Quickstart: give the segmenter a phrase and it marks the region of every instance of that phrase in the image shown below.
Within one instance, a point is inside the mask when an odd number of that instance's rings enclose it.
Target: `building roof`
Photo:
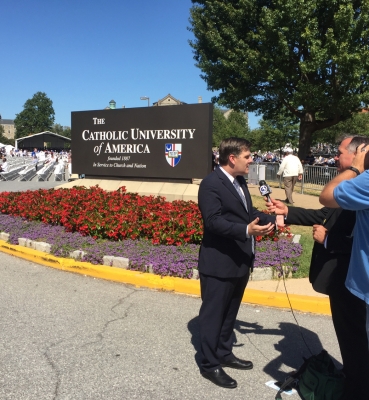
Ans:
[[[14,125],[14,120],[8,119],[0,119],[0,124],[3,125],[7,124],[8,125]]]
[[[58,137],[64,140],[71,141],[71,138],[66,137],[49,131],[44,131],[46,132],[41,132],[36,134],[32,134],[27,136],[16,139],[18,143],[19,142],[23,140],[28,139],[32,137],[42,135],[46,135]]]
[[[184,102],[180,101],[180,100],[175,98],[170,94],[167,95],[163,98],[159,100],[158,101],[153,103],[153,106],[157,106],[158,104],[163,102],[164,101],[168,99],[172,99],[175,103],[183,104],[187,104]]]

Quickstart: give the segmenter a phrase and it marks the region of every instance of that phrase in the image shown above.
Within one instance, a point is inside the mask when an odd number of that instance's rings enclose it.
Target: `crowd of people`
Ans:
[[[4,146],[0,150],[2,160],[2,164],[0,164],[0,172],[9,172],[9,168],[12,163],[12,158],[17,158],[24,157],[28,159],[31,159],[36,171],[38,171],[47,166],[54,165],[54,174],[61,174],[67,168],[71,176],[71,151],[62,150],[58,151],[45,149],[36,149],[38,148],[30,149],[10,149],[7,154]],[[9,161],[8,163],[7,158]]]
[[[305,159],[300,160],[303,166],[305,165],[326,166],[335,167],[335,161],[334,156],[336,152],[336,148],[332,147],[324,147],[322,148],[329,151],[329,153],[322,153],[319,147],[315,147],[310,150]],[[296,153],[292,148],[287,148],[277,152],[266,151],[268,152],[254,152],[252,155],[253,162],[260,163],[270,162],[275,163],[281,163],[286,154],[285,151],[287,150]],[[215,148],[212,153],[212,159],[213,169],[219,166],[219,150]]]

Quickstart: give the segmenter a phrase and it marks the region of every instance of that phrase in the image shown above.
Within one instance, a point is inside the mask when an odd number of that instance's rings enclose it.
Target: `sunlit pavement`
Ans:
[[[0,377],[0,398],[9,400],[72,399],[120,399],[124,398],[153,399],[273,399],[276,392],[264,384],[271,379],[284,379],[286,373],[299,367],[303,356],[309,356],[309,351],[302,340],[301,333],[314,355],[323,347],[339,361],[339,351],[330,317],[296,312],[296,317],[301,328],[297,326],[291,311],[242,304],[239,312],[236,332],[237,343],[234,351],[237,356],[254,361],[254,369],[250,371],[226,370],[238,383],[238,388],[233,390],[221,389],[201,377],[197,366],[199,345],[197,314],[201,302],[200,298],[140,288],[56,270],[1,253],[0,270],[0,317],[2,324],[0,343],[1,372]]]

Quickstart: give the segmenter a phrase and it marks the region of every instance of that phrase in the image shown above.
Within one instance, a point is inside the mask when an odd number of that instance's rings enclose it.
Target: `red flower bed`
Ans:
[[[91,188],[79,187],[74,187],[70,189],[43,190],[20,192],[0,192],[0,213],[22,217],[28,220],[41,221],[47,224],[56,225],[62,225],[70,232],[77,231],[86,236],[97,238],[114,240],[135,239],[144,239],[151,240],[153,244],[179,245],[187,243],[200,244],[203,232],[201,214],[196,203],[192,201],[179,201],[167,202],[163,197],[143,196],[133,193],[127,193],[125,187],[113,192],[107,192],[96,186]],[[280,233],[286,232],[286,227],[265,237],[257,237],[256,240],[277,240]]]
[[[23,217],[29,220],[41,221],[48,224],[57,225],[63,225],[69,232],[77,231],[85,235],[89,235],[95,238],[102,238],[114,240],[133,239],[149,239],[155,244],[180,245],[186,243],[200,243],[202,236],[202,224],[201,215],[196,203],[191,201],[179,201],[167,202],[163,197],[143,196],[132,193],[127,193],[124,187],[114,192],[107,192],[96,186],[91,188],[79,187],[68,189],[27,191],[23,192],[6,192],[0,193],[0,213]]]

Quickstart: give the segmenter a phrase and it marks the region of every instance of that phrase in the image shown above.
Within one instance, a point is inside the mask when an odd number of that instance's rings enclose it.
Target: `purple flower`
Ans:
[[[67,232],[63,226],[54,226],[35,221],[29,221],[23,218],[0,214],[0,231],[9,233],[9,243],[18,244],[18,238],[25,238],[35,241],[47,242],[52,245],[51,254],[60,257],[69,257],[69,253],[75,250],[82,250],[85,254],[83,260],[94,264],[103,264],[103,256],[125,257],[129,259],[129,269],[146,272],[150,268],[156,274],[163,276],[173,276],[185,278],[192,278],[193,270],[197,269],[198,261],[199,245],[192,244],[179,246],[154,245],[150,242],[145,240],[136,240],[112,241],[99,239],[95,240],[91,237],[82,235],[77,232]],[[298,258],[302,251],[302,246],[283,239],[277,242],[269,241],[256,242],[256,254],[254,267],[258,268],[273,267],[281,274],[281,265],[286,266],[294,272],[299,266]]]

